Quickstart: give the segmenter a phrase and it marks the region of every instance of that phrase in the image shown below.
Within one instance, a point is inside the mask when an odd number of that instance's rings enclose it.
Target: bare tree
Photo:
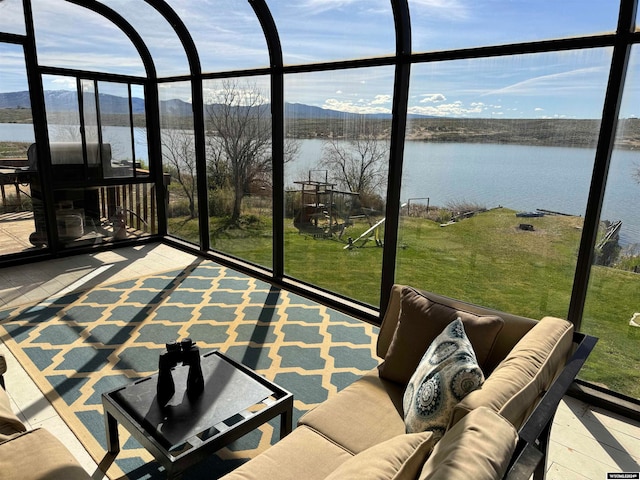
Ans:
[[[341,140],[333,137],[325,141],[323,148],[323,159],[322,164],[329,170],[331,177],[341,188],[364,195],[379,195],[387,176],[387,166],[389,155],[389,144],[382,133],[382,125],[365,120],[351,140]]]
[[[209,100],[205,110],[206,120],[209,172],[227,172],[229,176],[229,183],[235,193],[230,223],[237,223],[241,212],[242,200],[247,193],[251,183],[263,176],[271,170],[271,147],[272,143],[270,110],[266,98],[254,84],[241,87],[237,81],[225,80],[222,84],[222,88]]]
[[[183,130],[163,129],[161,138],[163,163],[169,169],[172,176],[180,185],[188,201],[190,219],[197,218],[196,205],[196,167],[194,147],[194,137],[192,133]]]
[[[230,223],[237,223],[240,217],[243,197],[250,191],[252,184],[260,182],[261,186],[271,185],[272,157],[272,127],[269,100],[255,84],[247,83],[242,85],[236,80],[223,80],[219,90],[206,101],[205,114],[207,141],[207,168],[211,186],[231,186],[234,193],[234,200]],[[299,142],[285,138],[283,162],[288,162],[296,156],[299,150]]]

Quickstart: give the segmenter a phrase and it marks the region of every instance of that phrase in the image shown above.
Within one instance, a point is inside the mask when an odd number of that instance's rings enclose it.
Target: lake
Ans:
[[[12,141],[33,143],[35,139],[33,128],[31,124],[6,124],[0,123],[0,141]],[[145,129],[139,128],[134,128],[134,135],[136,146],[136,158],[140,160],[148,161],[148,152],[146,148],[146,133]],[[105,126],[103,134],[109,138],[121,138],[122,145],[128,145],[130,141],[129,130],[125,127]],[[129,146],[124,151],[131,151]]]
[[[430,143],[410,141],[405,146],[404,172],[401,196],[403,203],[410,199],[429,197],[430,205],[443,206],[450,202],[473,202],[488,208],[502,206],[520,211],[543,209],[584,216],[595,153],[595,149],[509,145],[449,143]],[[634,169],[640,167],[640,151],[615,150],[612,159],[602,215],[603,220],[622,220],[621,244],[640,244],[640,186],[632,176]],[[293,181],[307,179],[309,169],[320,168],[323,140],[301,140],[299,157],[285,166],[285,186],[293,187]],[[32,125],[0,124],[0,141],[33,141]],[[136,144],[145,145],[144,129],[135,129]],[[124,127],[107,127],[111,138],[117,137],[118,129],[125,131]],[[147,161],[147,155],[143,148],[137,148],[137,158]]]
[[[445,206],[450,202],[472,202],[488,208],[501,206],[520,211],[543,209],[584,217],[596,149],[485,144],[451,143],[430,143],[410,141],[405,144],[404,170],[402,182],[401,199],[403,203],[413,198],[428,198],[431,206]],[[640,243],[640,186],[632,176],[634,169],[640,167],[640,152],[616,150],[612,158],[602,217],[611,221],[622,220],[621,245]],[[303,140],[301,144],[300,158],[286,166],[286,185],[291,187],[293,180],[305,180],[309,169],[318,168],[322,157],[322,140]]]

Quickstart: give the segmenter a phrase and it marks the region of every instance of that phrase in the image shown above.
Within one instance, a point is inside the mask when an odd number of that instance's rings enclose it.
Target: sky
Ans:
[[[409,109],[411,113],[436,116],[482,118],[599,118],[601,113],[611,54],[609,48],[575,52],[565,52],[487,59],[464,60],[413,65]],[[615,30],[619,4],[613,0],[408,0],[412,24],[413,52],[463,48],[596,34]],[[392,8],[389,0],[266,0],[279,30],[285,64],[300,64],[391,55],[396,50]],[[88,10],[61,0],[33,0],[38,56],[41,64],[139,76],[146,75],[140,57],[127,37],[113,25]],[[269,65],[267,46],[256,16],[247,0],[167,0],[185,22],[196,44],[204,73],[259,68]],[[392,66],[321,73],[293,74],[285,77],[285,101],[359,113],[390,113],[394,74]],[[189,68],[184,51],[175,33],[159,14],[143,0],[101,0],[106,5],[121,13],[139,32],[153,56],[159,77],[188,74]],[[26,90],[24,64],[20,47],[0,44],[0,92]],[[24,34],[21,0],[0,0],[0,31]],[[635,52],[622,116],[640,116],[636,56]],[[161,97],[190,100],[189,90],[185,83],[161,85]],[[45,77],[45,89],[73,88],[74,82],[68,78]],[[218,86],[214,81],[205,83],[205,98],[213,97]],[[268,93],[266,77],[251,79]]]

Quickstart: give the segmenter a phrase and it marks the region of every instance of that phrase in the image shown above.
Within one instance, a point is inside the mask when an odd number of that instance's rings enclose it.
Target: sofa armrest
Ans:
[[[5,480],[34,480],[53,479],[76,480],[91,480],[91,476],[84,469],[68,449],[48,431],[43,428],[38,428],[18,435],[0,445],[0,476]]]
[[[6,360],[4,355],[0,353],[0,387],[5,388],[4,378],[3,374],[7,372],[7,367]]]
[[[546,458],[553,419],[560,402],[570,388],[597,342],[598,338],[577,332],[573,332],[573,341],[575,348],[573,353],[558,376],[551,385],[539,403],[518,432],[519,438],[511,463],[503,480],[528,480],[533,475],[534,480],[543,480],[546,472]]]

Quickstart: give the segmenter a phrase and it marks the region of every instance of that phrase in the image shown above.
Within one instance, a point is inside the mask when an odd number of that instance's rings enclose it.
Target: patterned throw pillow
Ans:
[[[444,435],[452,412],[456,404],[472,391],[480,387],[484,381],[484,375],[478,364],[473,348],[466,335],[462,321],[458,318],[449,324],[439,336],[435,338],[425,353],[405,390],[403,401],[405,424],[407,433],[426,431],[433,431],[435,435]]]

